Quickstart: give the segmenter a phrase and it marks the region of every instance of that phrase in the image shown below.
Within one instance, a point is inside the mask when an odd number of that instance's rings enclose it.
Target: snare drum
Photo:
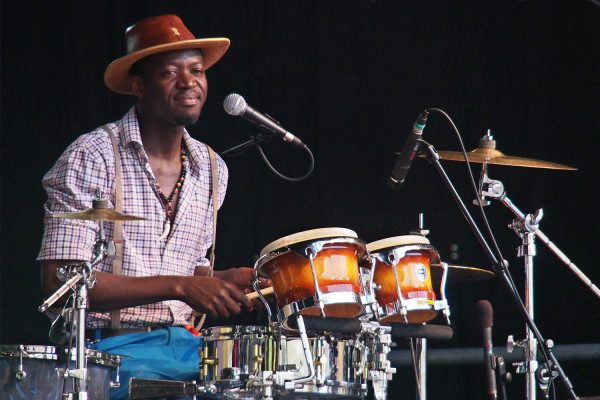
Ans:
[[[74,393],[74,378],[63,378],[67,358],[65,353],[59,353],[58,349],[52,346],[34,345],[0,345],[0,391],[2,399],[12,400],[23,399],[34,400],[61,399],[64,385],[65,393]],[[87,388],[88,398],[93,399],[110,399],[111,380],[112,370],[120,365],[120,357],[90,349],[86,349],[85,354],[89,379]],[[75,352],[73,351],[69,368],[76,368]]]
[[[388,238],[367,244],[367,249],[375,264],[373,275],[373,282],[375,286],[375,295],[378,305],[378,320],[382,323],[424,323],[436,317],[438,310],[444,305],[436,301],[436,295],[432,286],[430,268],[431,264],[440,264],[438,252],[430,244],[429,240],[423,236],[417,235],[408,235]],[[406,320],[403,314],[403,307],[405,306]]]
[[[201,333],[203,339],[200,351],[200,379],[205,385],[212,384],[218,384],[221,390],[236,388],[245,388],[249,378],[258,376],[262,371],[275,371],[277,340],[272,328],[267,326],[223,326],[203,329]]]
[[[356,339],[342,340],[333,338],[317,337],[308,337],[310,351],[315,369],[315,377],[310,381],[298,384],[291,392],[283,392],[280,397],[285,398],[284,393],[289,394],[292,398],[335,397],[365,398],[367,391],[367,356],[364,346]],[[280,356],[278,363],[278,370],[294,370],[294,380],[309,376],[309,369],[304,354],[300,338],[282,338]]]
[[[358,239],[356,233],[348,229],[340,228],[323,228],[298,233],[279,239],[266,246],[260,253],[260,257],[255,266],[258,275],[271,279],[277,302],[279,321],[289,328],[285,322],[290,316],[298,313],[304,315],[353,318],[363,314],[364,307],[361,301],[362,288],[358,267],[359,261],[365,254],[365,243]]]

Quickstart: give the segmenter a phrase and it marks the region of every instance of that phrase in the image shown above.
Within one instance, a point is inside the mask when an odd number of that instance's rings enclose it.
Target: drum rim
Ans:
[[[292,245],[313,240],[342,237],[358,239],[357,233],[351,229],[338,227],[330,227],[326,228],[318,228],[299,232],[280,238],[270,243],[263,248],[260,253],[260,257],[272,252]]]
[[[421,244],[430,245],[430,241],[426,237],[419,235],[403,235],[401,236],[397,236],[386,238],[369,243],[367,243],[366,248],[369,253],[402,246],[411,245],[419,245]]]
[[[272,335],[277,333],[273,326],[266,325],[223,325],[206,328],[201,330],[201,335],[204,340],[226,340],[245,335]]]

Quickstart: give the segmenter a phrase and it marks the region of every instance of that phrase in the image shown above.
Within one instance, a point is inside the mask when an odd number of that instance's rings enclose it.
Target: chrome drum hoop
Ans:
[[[284,306],[278,310],[278,322],[287,330],[296,330],[289,327],[287,320],[291,317],[313,307],[318,310],[318,301],[315,296],[303,299],[299,301],[293,302]],[[358,317],[364,314],[364,306],[360,294],[353,292],[333,292],[322,294],[322,299],[325,306],[332,305],[337,305],[342,306],[345,304],[359,304],[362,310],[356,317]]]
[[[401,245],[378,250],[370,253],[371,256],[376,258],[380,261],[390,265],[395,265],[391,262],[390,257],[393,254],[396,265],[408,252],[418,250],[416,251],[425,250],[429,251],[431,255],[430,260],[430,265],[437,265],[441,263],[439,253],[436,248],[435,248],[429,244],[412,244],[408,245]]]

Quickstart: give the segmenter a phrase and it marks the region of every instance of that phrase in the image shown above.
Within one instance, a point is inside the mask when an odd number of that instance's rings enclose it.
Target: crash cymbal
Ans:
[[[121,213],[109,208],[92,208],[79,212],[58,214],[54,214],[52,218],[73,219],[85,220],[100,221],[124,221],[145,220],[145,218]]]
[[[577,170],[577,168],[572,167],[556,163],[534,159],[512,156],[508,156],[496,149],[496,142],[493,138],[489,130],[479,141],[479,147],[467,153],[468,161],[470,162],[509,166],[549,169],[560,170]],[[437,151],[441,160],[461,161],[465,161],[464,153],[458,151]]]
[[[478,148],[467,153],[469,162],[482,163],[497,165],[551,169],[558,170],[577,170],[577,168],[572,167],[556,163],[522,157],[508,156],[495,149],[483,148]],[[464,153],[457,151],[439,151],[438,154],[442,160],[461,161],[465,161]]]
[[[449,265],[447,275],[447,284],[459,283],[476,281],[490,279],[495,277],[495,273],[491,271],[483,269],[472,267],[453,265]],[[441,281],[443,269],[441,265],[431,265],[432,283],[434,287],[438,287]]]

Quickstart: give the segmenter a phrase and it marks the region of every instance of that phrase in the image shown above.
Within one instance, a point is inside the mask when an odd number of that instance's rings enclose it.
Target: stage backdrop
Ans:
[[[453,117],[468,151],[477,147],[479,138],[490,128],[500,150],[508,155],[540,159],[577,167],[578,171],[557,171],[491,165],[489,175],[504,182],[509,198],[525,213],[545,210],[540,227],[596,285],[600,283],[597,254],[600,220],[596,205],[598,136],[600,8],[591,1],[352,1],[204,1],[2,2],[2,157],[1,344],[46,344],[49,321],[36,310],[43,299],[39,286],[39,267],[35,260],[42,232],[42,176],[72,140],[99,125],[120,118],[132,104],[132,99],[110,93],[101,80],[107,63],[124,54],[123,29],[142,17],[176,12],[197,36],[228,36],[233,44],[223,60],[208,72],[210,93],[199,123],[189,129],[192,135],[222,152],[258,133],[254,126],[224,113],[221,100],[231,92],[241,93],[252,106],[274,117],[308,144],[315,157],[315,170],[309,178],[299,183],[284,182],[269,171],[253,148],[238,157],[225,157],[230,171],[229,190],[219,216],[217,267],[251,265],[262,248],[273,240],[303,230],[324,227],[352,228],[367,242],[408,233],[418,225],[418,213],[423,213],[430,240],[447,263],[491,270],[489,261],[433,166],[424,160],[415,160],[404,185],[396,192],[385,185],[395,159],[416,116],[426,107],[439,107]],[[558,344],[600,343],[600,300],[538,240],[535,261],[535,318],[543,334]],[[447,288],[455,336],[448,342],[430,343],[430,347],[452,348],[479,347],[480,341],[474,310],[477,299],[489,299],[495,310],[494,343],[502,346],[509,334],[524,338],[524,324],[498,279],[452,285]],[[481,364],[429,367],[428,386],[431,399],[480,399],[485,395]],[[523,293],[523,259],[517,257],[518,236],[508,227],[515,216],[501,204],[496,201],[486,208],[492,229],[517,285]],[[275,139],[264,145],[264,152],[279,170],[294,177],[304,174],[309,163],[304,152]],[[562,362],[579,395],[597,394],[598,359]],[[441,114],[432,113],[423,137],[439,150],[460,150],[457,137]],[[443,166],[480,224],[464,163],[443,160]],[[391,387],[391,398],[414,397],[414,381],[411,367],[399,367]],[[225,321],[209,321],[210,325],[264,324],[264,315],[254,314]],[[514,396],[523,396],[523,377],[518,375],[510,387]],[[473,164],[476,180],[482,166]]]

